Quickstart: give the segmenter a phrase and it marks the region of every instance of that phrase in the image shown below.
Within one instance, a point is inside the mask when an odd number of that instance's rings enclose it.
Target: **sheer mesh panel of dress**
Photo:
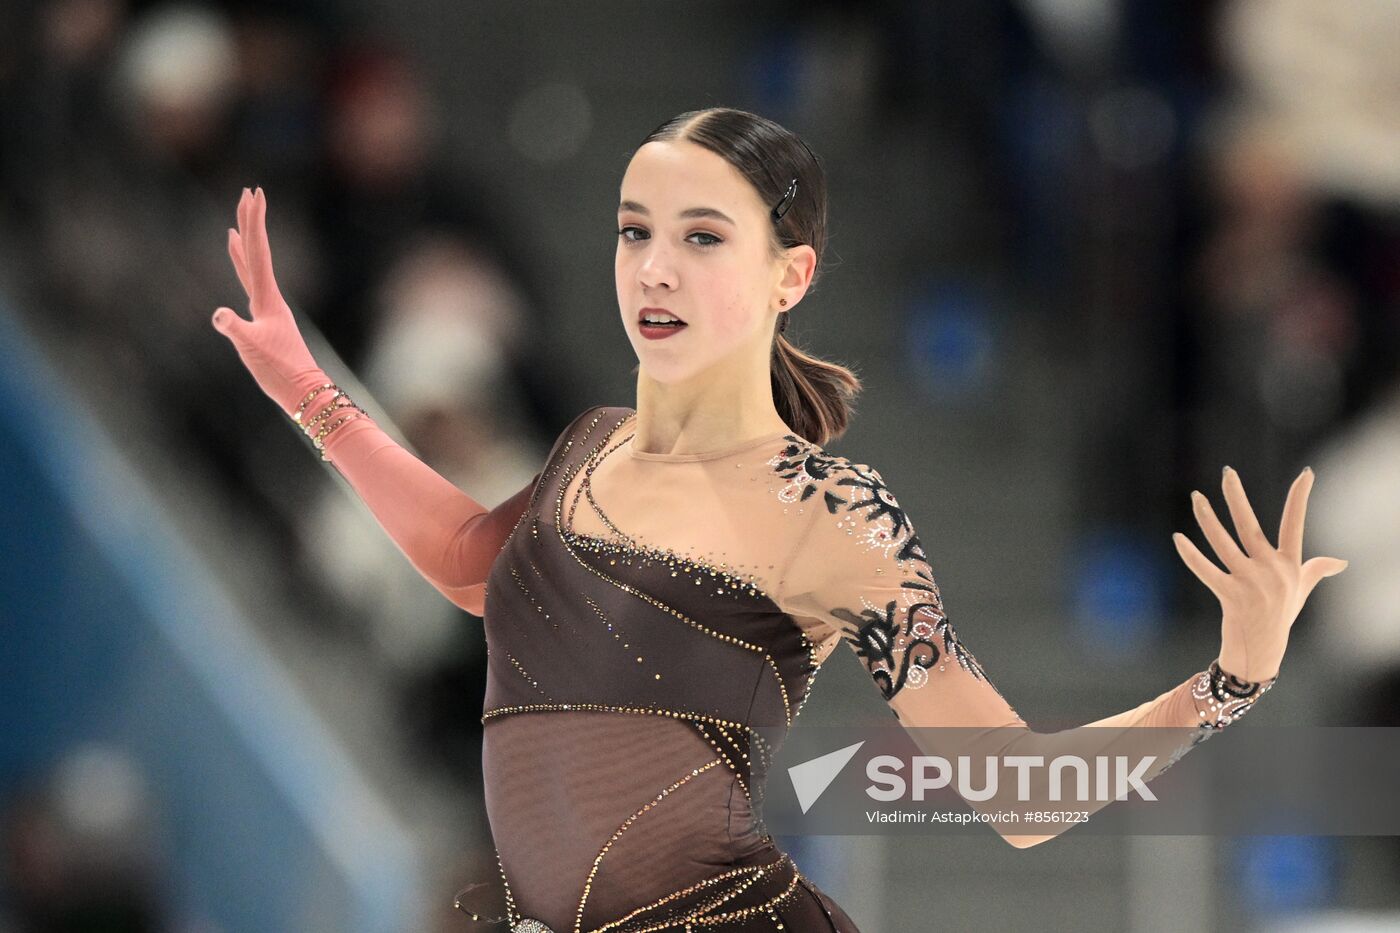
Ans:
[[[628,553],[685,561],[718,571],[728,587],[742,587],[781,602],[785,582],[783,575],[800,539],[818,516],[816,500],[804,500],[803,493],[811,478],[801,469],[808,456],[820,449],[795,435],[777,432],[705,453],[662,454],[635,449],[635,411],[620,408],[621,421],[610,431],[597,454],[588,459],[564,492],[560,529],[584,546],[607,547]],[[834,631],[813,618],[796,617],[792,620],[819,643],[820,660],[835,646]]]

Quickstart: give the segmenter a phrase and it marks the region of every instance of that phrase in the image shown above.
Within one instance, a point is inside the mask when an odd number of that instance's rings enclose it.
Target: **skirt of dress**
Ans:
[[[775,848],[767,854],[770,859],[775,851],[778,858],[741,866],[679,890],[599,924],[595,922],[568,930],[555,930],[537,920],[521,916],[509,902],[504,911],[499,908],[500,900],[492,900],[486,889],[502,886],[488,882],[470,885],[457,894],[454,905],[470,917],[466,930],[491,930],[495,933],[680,933],[700,933],[704,931],[791,931],[795,933],[859,933],[859,929],[843,909],[801,873],[790,857]]]

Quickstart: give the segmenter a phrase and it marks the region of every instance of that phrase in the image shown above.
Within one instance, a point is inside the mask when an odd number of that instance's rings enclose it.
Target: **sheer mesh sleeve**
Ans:
[[[473,499],[394,440],[367,415],[359,415],[333,431],[324,441],[324,454],[360,496],[389,536],[418,572],[454,604],[478,616],[484,613],[485,585],[491,566],[530,502],[540,474],[504,502],[490,509]],[[561,434],[561,440],[577,423],[581,416]]]
[[[786,607],[817,621],[851,648],[901,724],[913,732],[916,743],[932,754],[948,756],[947,734],[932,735],[930,727],[961,727],[978,754],[1057,756],[1061,754],[1155,754],[1157,766],[1145,773],[1148,781],[1197,744],[1243,715],[1273,683],[1251,684],[1219,670],[1216,664],[1138,707],[1069,731],[1035,733],[994,686],[986,670],[960,638],[943,603],[924,544],[877,470],[839,458],[808,458],[798,479],[796,497],[811,504],[814,518],[787,571]],[[1050,836],[1012,836],[998,829],[1012,844],[1033,844]],[[1044,800],[1049,788],[1032,786],[1031,796]],[[1138,726],[1167,728],[1140,730]]]

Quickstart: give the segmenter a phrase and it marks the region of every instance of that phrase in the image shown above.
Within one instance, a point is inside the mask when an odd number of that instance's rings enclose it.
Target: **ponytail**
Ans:
[[[795,345],[782,333],[776,333],[773,350],[771,368],[773,397],[779,415],[801,437],[822,447],[842,435],[848,427],[854,408],[852,401],[862,387],[859,378],[848,368],[810,355]]]

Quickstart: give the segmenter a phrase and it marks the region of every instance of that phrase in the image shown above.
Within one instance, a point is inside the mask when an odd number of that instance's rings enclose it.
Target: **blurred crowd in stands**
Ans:
[[[242,186],[261,185],[270,194],[269,226],[277,272],[319,361],[338,378],[357,377],[413,450],[479,500],[493,505],[528,481],[568,403],[518,345],[520,322],[538,301],[494,196],[447,166],[438,138],[438,113],[417,63],[399,48],[352,34],[330,5],[267,3],[144,3],[125,0],[49,0],[6,5],[0,89],[6,143],[0,150],[0,208],[13,278],[23,285],[24,305],[63,353],[120,393],[107,403],[146,409],[163,433],[156,440],[189,471],[204,473],[256,527],[261,545],[286,556],[285,594],[307,608],[307,619],[374,642],[416,690],[434,692],[467,641],[459,610],[420,588],[390,542],[365,534],[365,515],[325,473],[300,437],[256,388],[207,319],[219,303],[248,310],[223,245]],[[424,748],[444,747],[430,735]]]
[[[338,637],[360,638],[402,676],[404,721],[416,726],[422,754],[465,780],[477,770],[484,659],[478,629],[422,582],[250,380],[208,318],[220,303],[247,311],[223,246],[243,186],[264,186],[276,269],[319,361],[337,378],[354,373],[418,455],[485,504],[495,504],[529,480],[555,431],[577,410],[520,339],[526,318],[541,311],[541,284],[504,206],[510,194],[479,183],[442,151],[443,106],[414,53],[357,31],[340,3],[17,0],[0,9],[0,229],[6,275],[31,323],[99,385],[121,387],[105,404],[147,409],[169,451],[255,523],[262,546],[286,556],[285,594]],[[1065,330],[1052,352],[1119,357],[1130,374],[1100,411],[1102,431],[1084,471],[1126,473],[1135,496],[1097,504],[1106,517],[1169,511],[1193,527],[1174,475],[1212,475],[1222,457],[1270,497],[1309,461],[1319,473],[1307,551],[1350,558],[1352,567],[1330,596],[1326,642],[1341,665],[1364,669],[1376,689],[1346,713],[1349,722],[1400,725],[1400,629],[1394,617],[1400,555],[1400,3],[1303,0],[1052,2],[828,2],[790,6],[793,32],[867,36],[860,104],[929,146],[929,171],[956,173],[947,187],[976,203],[963,237],[967,258],[1053,296]],[[9,909],[0,930],[157,930],[142,894],[132,893],[127,914],[89,921],[55,921],[44,891],[77,909],[72,890],[45,875],[52,813],[33,797],[8,802]],[[119,782],[122,770],[99,756],[88,770]],[[916,252],[949,231],[916,231],[907,249]],[[979,156],[946,164],[949,150]]]
[[[479,769],[484,657],[477,626],[417,580],[412,569],[255,385],[208,318],[219,303],[248,310],[223,244],[242,187],[260,185],[270,193],[269,229],[279,278],[319,362],[338,378],[358,377],[386,420],[424,460],[489,506],[528,482],[569,405],[517,341],[521,321],[538,301],[495,196],[448,166],[438,139],[438,114],[416,60],[387,42],[352,34],[331,3],[147,3],[136,0],[48,0],[8,4],[0,12],[0,230],[11,297],[77,373],[91,373],[102,404],[145,410],[159,435],[145,438],[229,499],[228,510],[247,519],[251,545],[283,555],[284,578],[267,581],[332,637],[359,638],[401,676],[400,720],[425,759],[468,781]],[[152,868],[74,833],[60,769],[21,799],[9,800],[4,930],[143,931],[164,929]]]

